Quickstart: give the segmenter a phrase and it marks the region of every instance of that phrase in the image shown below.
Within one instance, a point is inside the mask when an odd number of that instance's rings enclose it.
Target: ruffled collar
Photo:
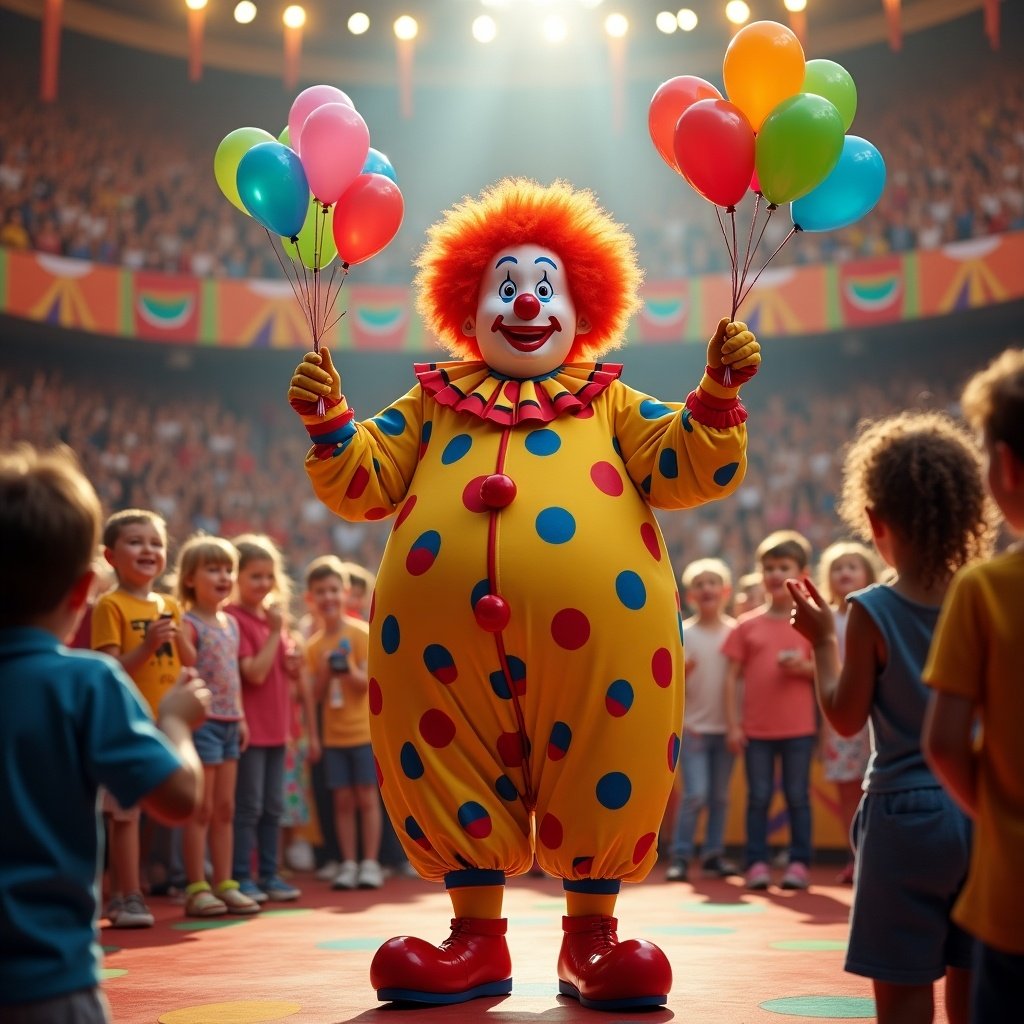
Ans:
[[[506,427],[526,423],[547,423],[562,415],[575,415],[587,407],[620,376],[623,368],[621,364],[591,362],[566,364],[551,373],[538,378],[518,379],[503,376],[481,361],[460,361],[414,364],[416,376],[424,391],[441,405]]]

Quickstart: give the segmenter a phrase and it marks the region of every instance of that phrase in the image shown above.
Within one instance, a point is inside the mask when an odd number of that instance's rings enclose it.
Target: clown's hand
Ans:
[[[333,365],[329,351],[322,347],[319,352],[307,352],[293,374],[288,391],[289,403],[301,417],[314,444],[333,444],[342,439],[349,421],[354,417],[351,411],[345,407],[342,397],[340,375]]]
[[[698,388],[688,396],[686,404],[695,419],[707,426],[720,429],[735,427],[746,420],[747,414],[738,399],[741,386],[756,374],[761,360],[760,346],[754,335],[743,322],[731,322],[728,317],[723,317],[708,345],[706,370]]]
[[[707,357],[707,367],[714,369],[728,367],[733,371],[752,368],[752,372],[742,375],[744,380],[753,375],[761,361],[760,346],[754,334],[741,322],[731,322],[723,316],[708,346]]]

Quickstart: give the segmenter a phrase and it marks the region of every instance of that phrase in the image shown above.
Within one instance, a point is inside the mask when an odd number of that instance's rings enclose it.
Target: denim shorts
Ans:
[[[211,720],[204,722],[193,734],[193,741],[200,760],[205,765],[218,765],[227,761],[238,760],[240,756],[240,721]]]
[[[359,785],[376,784],[376,769],[370,743],[351,747],[325,747],[322,754],[325,779],[329,790]]]
[[[967,875],[972,834],[969,821],[941,787],[901,791],[865,794],[854,819],[851,836],[856,854],[856,881],[845,970],[852,973],[890,983],[922,985],[941,979],[948,968],[971,968],[974,940],[950,919],[952,910]]]

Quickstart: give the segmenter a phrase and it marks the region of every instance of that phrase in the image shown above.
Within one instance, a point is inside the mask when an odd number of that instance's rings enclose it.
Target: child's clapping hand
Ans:
[[[791,625],[804,637],[816,647],[835,637],[835,625],[832,611],[827,602],[809,578],[787,579],[786,585],[794,601],[794,608],[791,614]]]
[[[184,721],[190,728],[194,729],[201,725],[205,719],[210,705],[211,693],[202,679],[198,678],[192,669],[183,669],[174,685],[160,701],[158,719],[174,717]]]

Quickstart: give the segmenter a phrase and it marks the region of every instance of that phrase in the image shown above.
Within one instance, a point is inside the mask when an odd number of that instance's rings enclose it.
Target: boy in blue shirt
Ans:
[[[0,837],[0,1016],[11,1024],[62,1020],[96,1024],[110,1019],[99,985],[100,948],[97,942],[97,882],[102,855],[96,793],[102,784],[126,807],[141,800],[148,813],[171,824],[188,818],[201,798],[203,773],[191,740],[191,728],[203,720],[209,693],[200,681],[182,676],[162,701],[156,723],[149,716],[133,683],[114,660],[101,654],[66,649],[62,642],[72,635],[85,606],[93,576],[91,563],[99,538],[102,511],[95,493],[67,449],[41,455],[26,445],[0,455],[0,704],[0,819],[6,823]]]

